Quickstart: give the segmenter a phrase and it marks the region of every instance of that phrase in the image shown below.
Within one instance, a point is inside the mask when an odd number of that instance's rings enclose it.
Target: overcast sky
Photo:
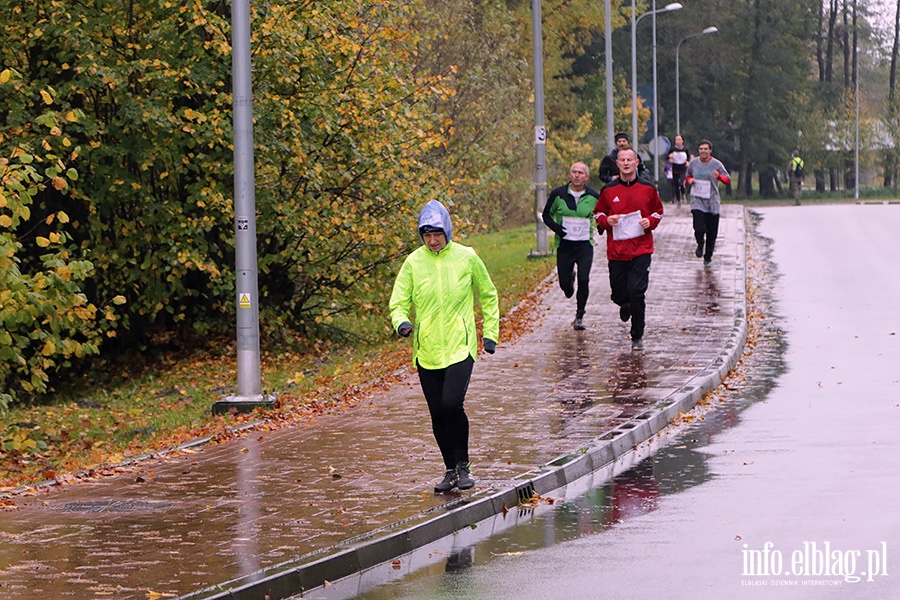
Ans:
[[[885,26],[890,27],[896,12],[896,0],[870,0],[873,13],[877,12],[880,18],[879,19]]]

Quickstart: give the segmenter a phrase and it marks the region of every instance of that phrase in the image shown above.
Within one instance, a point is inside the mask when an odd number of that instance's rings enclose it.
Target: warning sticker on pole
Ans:
[[[546,131],[545,127],[541,126],[535,126],[535,144],[546,144]]]
[[[250,294],[246,293],[239,293],[239,307],[243,309],[244,308],[252,308]]]

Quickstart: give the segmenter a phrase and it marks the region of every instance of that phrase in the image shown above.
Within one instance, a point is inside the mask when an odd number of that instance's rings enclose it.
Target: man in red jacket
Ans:
[[[607,253],[612,301],[620,307],[619,313],[622,321],[631,320],[631,331],[632,349],[639,350],[643,348],[643,337],[645,326],[645,295],[648,287],[651,258],[654,249],[652,232],[660,223],[663,212],[663,205],[655,187],[638,179],[636,171],[638,163],[637,154],[631,147],[619,150],[616,162],[619,169],[619,177],[602,190],[594,214],[599,228],[608,232],[607,239]]]

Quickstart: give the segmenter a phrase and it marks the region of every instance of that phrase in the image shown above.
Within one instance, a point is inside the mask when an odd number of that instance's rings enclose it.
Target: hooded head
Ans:
[[[426,203],[419,214],[418,221],[418,232],[424,243],[424,233],[433,232],[439,230],[443,232],[448,243],[450,242],[452,234],[452,225],[449,212],[439,201],[433,199]]]

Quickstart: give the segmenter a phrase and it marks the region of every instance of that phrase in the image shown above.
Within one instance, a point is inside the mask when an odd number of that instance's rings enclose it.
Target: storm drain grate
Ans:
[[[133,500],[98,500],[96,501],[79,501],[66,503],[60,508],[64,512],[83,512],[90,513],[113,512],[130,512],[167,509],[172,506],[170,503],[149,501]]]
[[[534,485],[530,482],[522,486],[517,487],[516,491],[519,502],[526,502],[531,500],[534,495]]]

